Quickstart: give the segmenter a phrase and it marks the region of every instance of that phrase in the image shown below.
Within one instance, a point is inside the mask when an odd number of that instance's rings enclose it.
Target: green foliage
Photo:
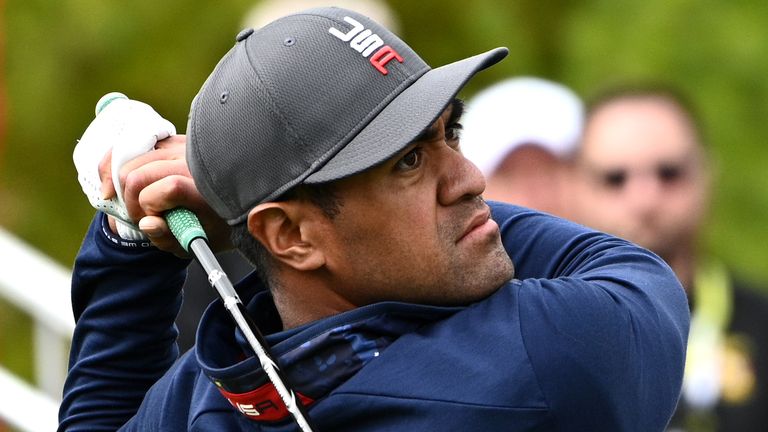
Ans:
[[[34,383],[33,370],[33,364],[30,354],[33,349],[32,340],[32,327],[30,318],[13,308],[4,301],[0,299],[0,334],[0,363],[6,368],[12,371],[20,378],[25,380],[30,383]],[[2,424],[0,421],[0,431],[2,431]]]
[[[400,32],[432,65],[439,65],[501,45],[509,46],[512,55],[500,65],[480,74],[464,92],[467,97],[486,85],[511,75],[537,75],[563,82],[587,97],[608,84],[647,79],[671,82],[690,94],[700,111],[720,174],[716,183],[711,223],[703,238],[703,246],[749,276],[768,279],[768,248],[761,241],[768,237],[768,177],[763,173],[768,156],[768,103],[768,55],[768,3],[759,0],[726,2],[710,0],[650,0],[639,2],[608,0],[555,1],[451,0],[389,1],[400,19]],[[71,263],[92,212],[80,192],[71,160],[71,149],[93,115],[94,104],[105,92],[120,91],[149,103],[184,131],[189,103],[211,69],[232,44],[245,12],[254,3],[246,0],[211,2],[197,0],[135,1],[98,0],[7,0],[5,21],[9,127],[0,172],[0,222],[66,264]]]

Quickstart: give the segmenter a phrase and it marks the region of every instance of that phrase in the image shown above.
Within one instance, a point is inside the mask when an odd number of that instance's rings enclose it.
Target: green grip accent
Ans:
[[[97,103],[95,109],[95,114],[98,116],[103,109],[113,101],[119,99],[124,99],[128,100],[127,96],[121,93],[117,92],[111,92],[101,97]]]
[[[189,245],[194,239],[199,238],[207,239],[206,235],[196,215],[188,209],[179,207],[166,212],[165,217],[170,229],[183,248],[189,252]]]

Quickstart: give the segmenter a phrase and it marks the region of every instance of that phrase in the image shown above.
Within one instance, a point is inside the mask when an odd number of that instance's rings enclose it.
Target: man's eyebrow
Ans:
[[[446,109],[450,110],[449,118],[447,120],[445,124],[447,125],[451,125],[457,122],[463,114],[464,110],[464,102],[458,98],[454,98]],[[435,123],[432,123],[411,142],[426,141],[434,139],[440,133]]]
[[[455,97],[451,103],[451,110],[448,121],[447,121],[446,125],[449,126],[453,125],[458,122],[463,115],[465,110],[465,105],[463,100]]]

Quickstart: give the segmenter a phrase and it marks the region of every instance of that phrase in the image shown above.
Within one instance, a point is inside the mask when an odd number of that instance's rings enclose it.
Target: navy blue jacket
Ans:
[[[295,388],[308,401],[311,420],[319,431],[662,431],[676,406],[682,379],[689,314],[685,294],[669,267],[652,253],[619,239],[553,217],[517,207],[492,203],[493,216],[501,228],[504,246],[516,265],[516,277],[489,297],[466,307],[440,307],[390,302],[374,304],[283,332],[269,294],[253,275],[236,286]],[[210,431],[297,431],[291,419],[265,395],[272,388],[218,301],[211,304],[201,320],[195,349],[178,358],[173,321],[179,308],[186,262],[151,248],[127,247],[111,242],[103,231],[103,217],[96,217],[77,259],[73,277],[73,299],[76,327],[60,416],[60,430]]]

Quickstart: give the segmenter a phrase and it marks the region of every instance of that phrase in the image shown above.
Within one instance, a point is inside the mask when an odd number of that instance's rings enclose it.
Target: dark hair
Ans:
[[[665,83],[635,83],[604,89],[589,100],[587,104],[585,124],[589,122],[593,115],[602,108],[615,102],[634,99],[656,99],[669,103],[681,113],[688,123],[698,143],[704,146],[706,142],[698,113],[689,97],[678,88]]]
[[[267,249],[248,231],[247,220],[231,227],[230,238],[232,243],[247,260],[254,266],[260,278],[271,287],[275,284],[272,278],[274,265],[273,258]],[[300,184],[273,201],[307,200],[320,209],[331,220],[338,215],[343,204],[337,194],[333,182],[320,184]]]

